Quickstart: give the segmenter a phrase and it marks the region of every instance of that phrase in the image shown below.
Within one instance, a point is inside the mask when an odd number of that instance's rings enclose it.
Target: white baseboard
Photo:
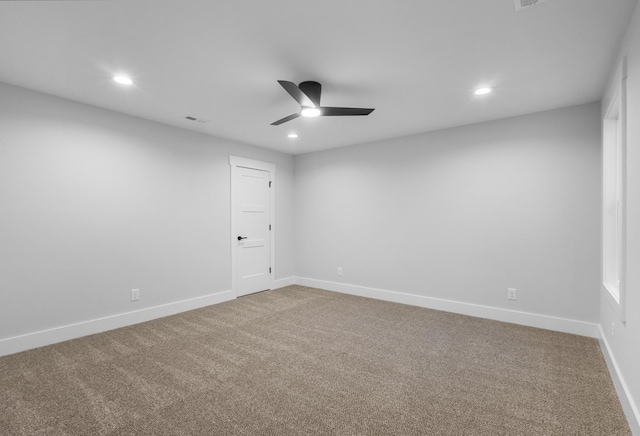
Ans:
[[[601,337],[598,325],[590,323],[529,313],[453,301],[411,294],[299,277],[289,277],[273,281],[274,289],[278,289],[295,284],[388,301],[507,322],[597,338]],[[22,351],[143,322],[235,299],[235,294],[231,290],[218,293],[101,318],[63,326],[0,340],[0,357]]]
[[[290,277],[274,280],[273,285],[273,290],[282,288],[296,284],[296,277],[292,276],[293,277]]]
[[[296,284],[354,295],[427,308],[522,325],[595,338],[599,337],[598,324],[549,316],[473,304],[411,294],[327,281],[297,277]]]
[[[640,435],[640,411],[632,398],[628,386],[623,378],[616,360],[613,354],[601,325],[599,327],[599,342],[612,379],[625,414],[633,435]]]
[[[235,299],[235,293],[231,291],[223,291],[205,296],[175,302],[129,312],[54,328],[0,340],[0,356],[3,356],[84,336],[103,332],[179,313]]]

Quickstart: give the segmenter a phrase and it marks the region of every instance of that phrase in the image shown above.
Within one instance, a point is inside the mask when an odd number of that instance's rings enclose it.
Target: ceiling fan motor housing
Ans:
[[[301,91],[308,96],[311,101],[318,107],[320,107],[321,85],[320,83],[313,81],[303,81],[298,86]]]

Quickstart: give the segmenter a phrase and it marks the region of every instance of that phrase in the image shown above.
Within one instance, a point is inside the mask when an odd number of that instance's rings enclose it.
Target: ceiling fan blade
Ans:
[[[291,82],[287,81],[277,80],[281,85],[301,106],[312,107],[316,107],[316,104],[302,91],[300,89],[297,85]]]
[[[321,107],[322,116],[348,116],[367,115],[374,111],[374,109],[358,108],[334,107]]]
[[[290,115],[272,123],[270,124],[273,125],[279,125],[283,123],[287,122],[299,117],[300,115],[299,113],[295,113],[291,115]]]

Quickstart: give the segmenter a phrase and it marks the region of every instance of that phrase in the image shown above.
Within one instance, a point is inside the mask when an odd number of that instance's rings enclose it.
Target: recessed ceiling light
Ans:
[[[133,82],[129,77],[118,75],[120,76],[114,76],[113,79],[116,82],[120,84],[127,85],[131,85],[134,83]]]
[[[477,95],[484,95],[488,94],[492,92],[492,89],[487,87],[483,87],[485,88],[480,88],[474,91],[474,94]]]
[[[304,107],[301,111],[301,115],[305,117],[315,117],[319,116],[321,112],[320,109],[313,107]]]
[[[295,133],[291,133],[287,135],[289,136],[288,137],[293,139],[298,138],[298,135]]]

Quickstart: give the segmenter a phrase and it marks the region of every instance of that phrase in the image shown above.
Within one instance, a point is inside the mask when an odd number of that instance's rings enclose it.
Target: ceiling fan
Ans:
[[[369,114],[375,109],[339,107],[324,107],[320,106],[321,89],[321,84],[314,81],[306,81],[302,82],[298,85],[288,81],[279,80],[278,83],[300,104],[301,108],[300,112],[290,115],[270,124],[273,125],[278,125],[292,120],[301,116],[309,117],[326,116],[360,116]]]

